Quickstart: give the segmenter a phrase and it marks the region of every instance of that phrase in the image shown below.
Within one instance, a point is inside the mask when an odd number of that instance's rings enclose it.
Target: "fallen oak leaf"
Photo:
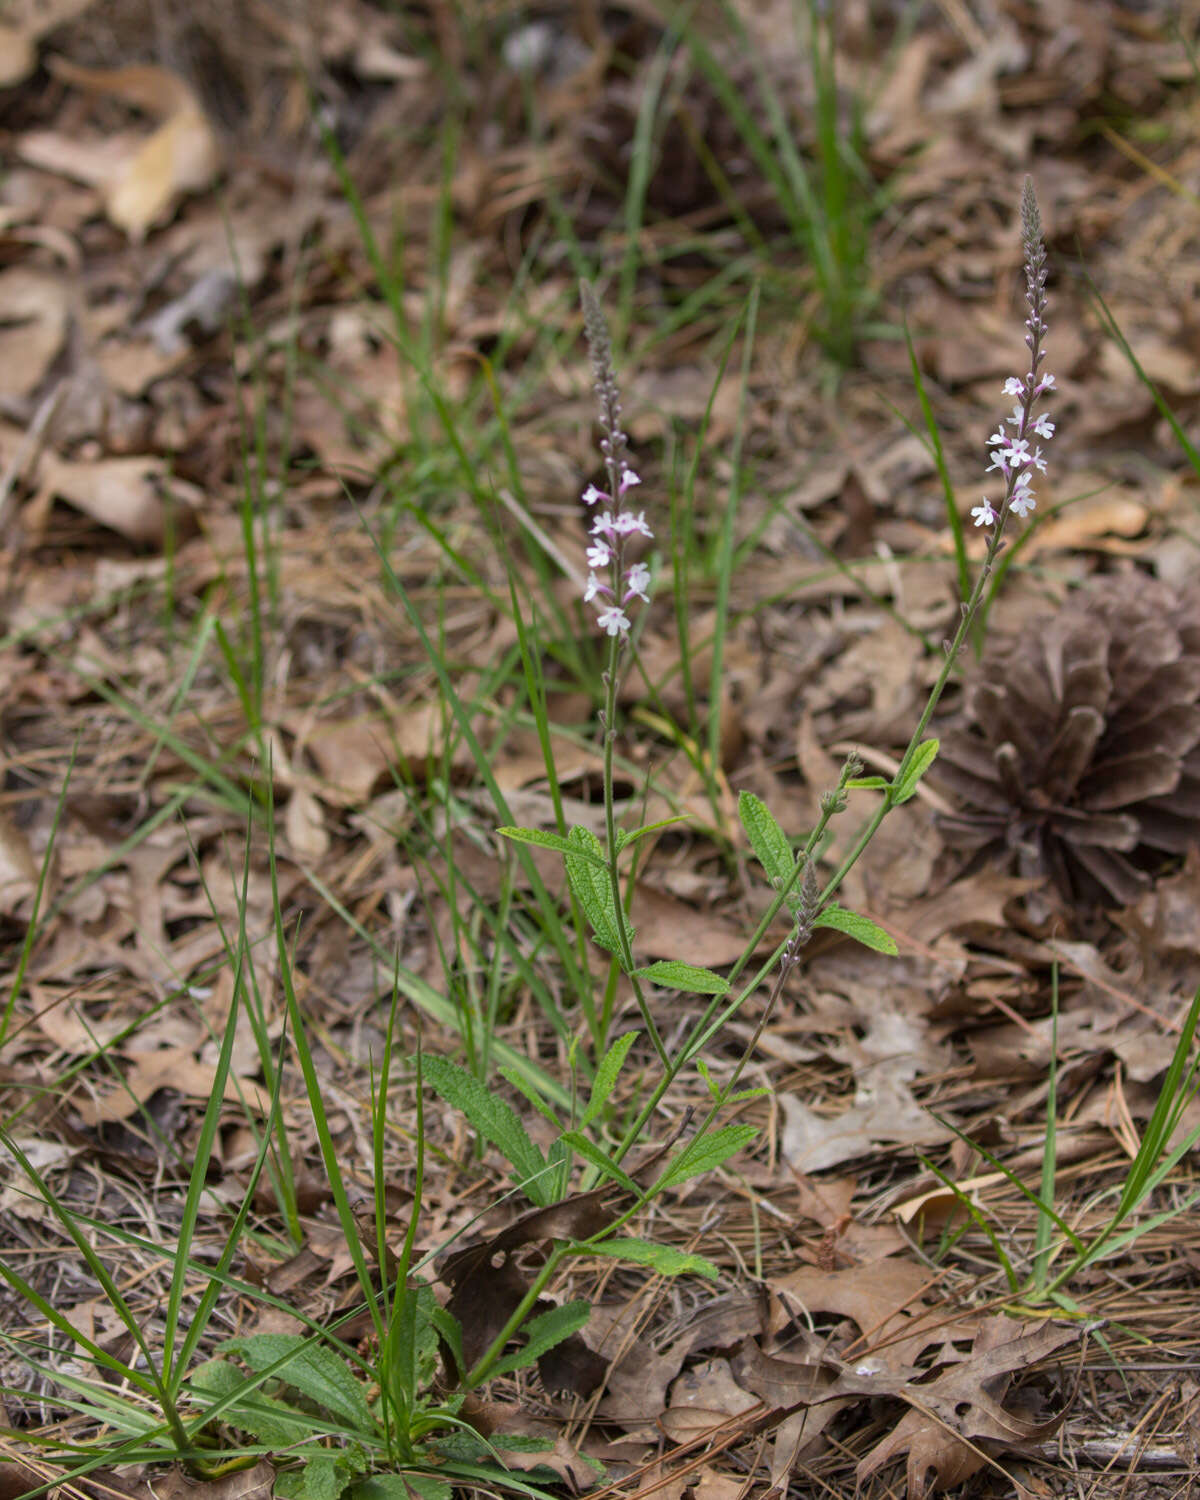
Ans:
[[[1022,1448],[1045,1441],[1055,1433],[1064,1421],[1074,1394],[1053,1417],[1041,1422],[1004,1407],[998,1397],[1004,1394],[1014,1373],[1032,1366],[1085,1333],[1081,1325],[1045,1323],[1007,1340],[1000,1337],[1012,1325],[1000,1315],[983,1326],[974,1343],[978,1352],[946,1368],[929,1383],[908,1382],[897,1393],[913,1407],[892,1432],[857,1466],[856,1477],[859,1484],[901,1455],[907,1455],[907,1494],[914,1500],[963,1481],[988,1463],[992,1453]]]
[[[879,1359],[845,1361],[810,1337],[802,1356],[794,1361],[765,1354],[748,1339],[731,1364],[738,1382],[768,1403],[777,1422],[812,1407],[833,1404],[835,1411],[858,1399],[898,1398],[911,1408],[894,1430],[857,1467],[858,1484],[899,1456],[907,1453],[910,1500],[922,1500],[944,1473],[954,1484],[987,1463],[990,1451],[1020,1450],[1047,1440],[1062,1424],[1074,1393],[1054,1417],[1042,1422],[1002,1406],[1001,1399],[1014,1373],[1032,1366],[1085,1334],[1083,1325],[1045,1322],[1002,1342],[999,1337],[1013,1325],[1000,1316],[984,1325],[975,1339],[976,1352],[930,1371],[912,1367],[886,1368]],[[827,1425],[828,1417],[813,1422],[813,1437]]]

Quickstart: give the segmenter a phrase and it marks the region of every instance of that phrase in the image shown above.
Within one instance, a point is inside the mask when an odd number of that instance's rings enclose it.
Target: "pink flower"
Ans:
[[[588,546],[586,553],[586,558],[589,568],[595,569],[607,566],[611,561],[613,555],[611,550],[606,542],[601,541]]]
[[[643,510],[636,517],[630,512],[623,512],[616,516],[613,522],[614,529],[620,534],[629,535],[637,533],[650,538],[654,535],[646,523]]]
[[[627,603],[634,596],[641,598],[645,602],[649,603],[648,588],[651,574],[648,567],[642,563],[637,563],[628,570],[626,575],[627,591],[622,602]]]
[[[608,495],[604,492],[598,489],[594,484],[590,484],[584,492],[581,497],[584,503],[590,506],[601,500],[606,501],[609,499]]]
[[[972,508],[971,514],[977,527],[985,525],[995,525],[997,514],[989,501],[985,497],[980,505]]]
[[[611,637],[628,631],[630,627],[630,622],[621,609],[614,606],[603,612],[598,618],[598,624]]]
[[[612,596],[612,589],[606,584],[600,581],[594,571],[590,572],[584,594],[584,601],[589,602],[598,595]]]

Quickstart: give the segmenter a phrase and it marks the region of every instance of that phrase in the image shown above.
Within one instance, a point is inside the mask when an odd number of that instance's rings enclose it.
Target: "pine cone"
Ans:
[[[947,845],[994,856],[1023,875],[1048,875],[1068,902],[1126,906],[1138,898],[1172,855],[1184,855],[1200,836],[1200,594],[1180,592],[1140,573],[1098,579],[1074,594],[1059,612],[989,646],[967,690],[967,710],[942,736],[935,785],[957,798],[962,810],[938,820]]]

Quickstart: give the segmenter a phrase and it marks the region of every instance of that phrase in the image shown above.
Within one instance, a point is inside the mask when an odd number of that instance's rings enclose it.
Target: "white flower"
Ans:
[[[607,494],[597,488],[594,484],[590,484],[584,492],[581,497],[584,503],[590,506],[601,500],[609,500]]]
[[[600,615],[598,619],[598,625],[611,637],[628,631],[630,627],[630,622],[621,609],[615,606],[610,608]]]
[[[1016,491],[1012,499],[1011,510],[1023,519],[1036,507],[1036,499],[1030,491]]]
[[[611,561],[613,553],[606,542],[601,541],[592,544],[587,548],[586,557],[589,568],[595,569],[607,566]]]
[[[1023,379],[1016,377],[1009,377],[1006,381],[1003,387],[1003,394],[1013,396],[1023,396],[1025,392],[1025,385]]]
[[[1036,501],[1029,483],[1029,474],[1026,469],[1018,478],[1013,490],[1010,502],[1010,507],[1017,515],[1023,519],[1036,507]]]
[[[593,535],[603,534],[612,537],[618,529],[611,512],[605,511],[596,516],[591,529]]]
[[[641,483],[639,475],[630,468],[624,467],[619,484],[619,494],[623,496],[628,489]]]
[[[649,602],[647,589],[650,581],[650,569],[643,563],[637,563],[629,569],[626,575],[628,590],[625,596],[624,602],[635,596],[639,597],[645,602]]]
[[[1048,441],[1053,436],[1055,425],[1046,414],[1042,414],[1033,422],[1031,430],[1035,435]]]
[[[971,509],[971,514],[977,527],[985,525],[990,526],[996,524],[997,514],[988,500],[984,498],[981,504]]]
[[[614,518],[613,524],[614,530],[625,535],[637,533],[651,538],[653,534],[646,522],[643,511],[638,513],[636,517],[630,512],[623,512]]]
[[[584,601],[589,602],[599,594],[611,596],[612,590],[608,585],[600,581],[595,572],[589,573],[584,595]]]
[[[1055,378],[1053,374],[1044,374],[1041,377],[1035,389],[1035,394],[1040,394],[1041,392],[1055,388]]]

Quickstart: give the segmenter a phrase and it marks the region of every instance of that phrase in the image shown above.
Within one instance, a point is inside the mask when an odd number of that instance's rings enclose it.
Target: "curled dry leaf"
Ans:
[[[526,1244],[559,1240],[585,1239],[601,1231],[613,1218],[623,1192],[611,1184],[525,1214],[489,1240],[465,1248],[446,1257],[439,1270],[442,1277],[453,1289],[446,1308],[461,1324],[464,1359],[473,1366],[504,1327],[529,1288],[526,1275],[513,1261],[513,1252]],[[539,1372],[548,1391],[567,1389],[582,1397],[590,1396],[603,1377],[607,1362],[592,1352],[578,1335],[571,1335],[537,1360]],[[552,1304],[542,1298],[533,1311],[539,1314],[549,1310]]]
[[[949,1344],[932,1370],[894,1362],[902,1345],[895,1345],[890,1359],[886,1342],[876,1355],[856,1341],[839,1353],[831,1340],[823,1343],[804,1331],[797,1339],[798,1357],[789,1359],[765,1354],[755,1341],[747,1340],[732,1363],[737,1381],[769,1403],[784,1422],[812,1410],[812,1437],[828,1424],[819,1408],[892,1398],[911,1407],[894,1430],[857,1466],[859,1484],[897,1458],[907,1457],[909,1497],[918,1500],[965,1478],[987,1462],[988,1455],[1044,1442],[1062,1425],[1067,1409],[1044,1421],[1002,1403],[1013,1376],[1082,1338],[1083,1325],[1044,1322],[1030,1327],[999,1316],[980,1326],[970,1353],[959,1360]],[[807,1438],[802,1426],[796,1428],[791,1451],[797,1453]],[[865,1303],[850,1315],[856,1318],[874,1316]],[[916,1340],[904,1339],[909,1352],[917,1347]]]
[[[165,532],[165,505],[168,495],[178,511],[196,510],[202,495],[196,487],[168,474],[164,462],[154,456],[110,458],[93,462],[63,460],[47,452],[39,463],[38,476],[43,496],[62,498],[82,512],[134,542],[155,545],[161,543]]]
[[[140,64],[111,70],[84,68],[57,56],[47,62],[52,71],[65,81],[93,93],[120,100],[162,121],[149,136],[118,136],[91,147],[53,131],[28,132],[17,145],[22,157],[32,164],[90,184],[100,190],[108,218],[134,241],[141,241],[152,226],[168,217],[182,196],[208,188],[220,169],[220,149],[197,97],[180,77],[161,67]]]

